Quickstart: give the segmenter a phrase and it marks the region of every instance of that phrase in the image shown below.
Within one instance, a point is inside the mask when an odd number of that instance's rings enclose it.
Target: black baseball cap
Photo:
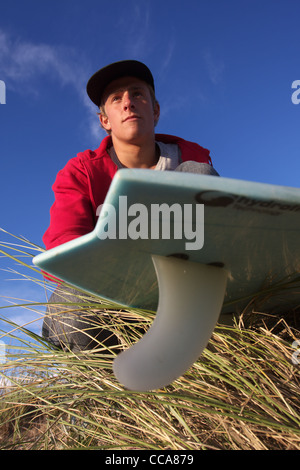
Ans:
[[[91,100],[99,107],[101,103],[102,96],[105,89],[112,81],[125,76],[132,76],[141,79],[150,85],[154,89],[154,80],[152,74],[146,65],[136,60],[126,60],[113,63],[97,71],[89,80],[87,84],[87,93]]]

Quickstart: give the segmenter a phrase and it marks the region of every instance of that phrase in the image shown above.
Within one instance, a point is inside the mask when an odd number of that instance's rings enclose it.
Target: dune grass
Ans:
[[[300,450],[300,366],[291,360],[295,351],[292,343],[300,337],[296,314],[292,312],[284,312],[276,316],[246,309],[231,326],[218,324],[208,346],[197,362],[179,379],[164,389],[145,393],[124,390],[112,374],[112,362],[115,355],[114,350],[107,350],[100,344],[97,350],[77,353],[55,349],[34,331],[34,324],[19,325],[10,320],[10,305],[0,309],[0,341],[6,345],[6,355],[0,364],[2,392],[0,388],[0,449],[52,450],[57,449],[170,450],[205,450],[210,449],[229,450]],[[98,298],[88,297],[83,293],[80,308],[101,312],[101,318],[121,340],[124,348],[135,342],[151,324],[154,313],[141,310],[123,310]],[[2,265],[10,260],[23,269],[22,276],[39,288],[51,293],[52,285],[44,282],[40,273],[31,264],[31,258],[40,248],[23,239],[15,238],[13,243],[1,243]],[[22,309],[31,309],[39,319],[45,309],[41,301],[11,300]]]

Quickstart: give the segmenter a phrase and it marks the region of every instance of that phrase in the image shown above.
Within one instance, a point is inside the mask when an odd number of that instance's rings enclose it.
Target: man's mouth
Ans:
[[[129,121],[132,120],[140,119],[140,116],[138,115],[132,115],[128,116],[127,118],[125,118],[123,122]]]

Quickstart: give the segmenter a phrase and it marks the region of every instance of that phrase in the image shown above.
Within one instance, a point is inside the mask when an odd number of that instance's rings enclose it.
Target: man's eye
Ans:
[[[112,98],[112,102],[116,102],[120,100],[121,99],[120,96],[116,95],[118,96],[113,96]]]

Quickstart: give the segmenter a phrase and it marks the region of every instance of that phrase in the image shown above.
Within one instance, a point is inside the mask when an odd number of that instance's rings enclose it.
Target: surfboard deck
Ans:
[[[300,189],[205,175],[147,170],[131,170],[125,169],[117,172],[108,193],[95,229],[88,234],[40,254],[33,259],[34,264],[49,273],[83,290],[126,306],[155,310],[163,300],[158,284],[158,272],[153,258],[178,259],[182,262],[214,267],[226,271],[226,289],[218,314],[242,309],[261,289],[268,289],[285,280],[298,279],[300,264],[299,236],[300,232]],[[277,293],[265,301],[266,308],[288,308],[297,306],[300,302],[299,290],[287,296],[277,289]],[[193,301],[200,316],[202,298],[195,295]],[[170,229],[170,234],[163,238],[163,223]],[[174,289],[163,294],[164,298],[173,295],[178,286],[174,285]],[[158,226],[161,233],[158,238],[151,237],[153,226],[156,236]],[[151,213],[153,206],[161,208],[161,212]],[[149,216],[145,229],[145,213]],[[200,206],[204,211],[202,220]],[[203,235],[203,247],[200,241]]]

